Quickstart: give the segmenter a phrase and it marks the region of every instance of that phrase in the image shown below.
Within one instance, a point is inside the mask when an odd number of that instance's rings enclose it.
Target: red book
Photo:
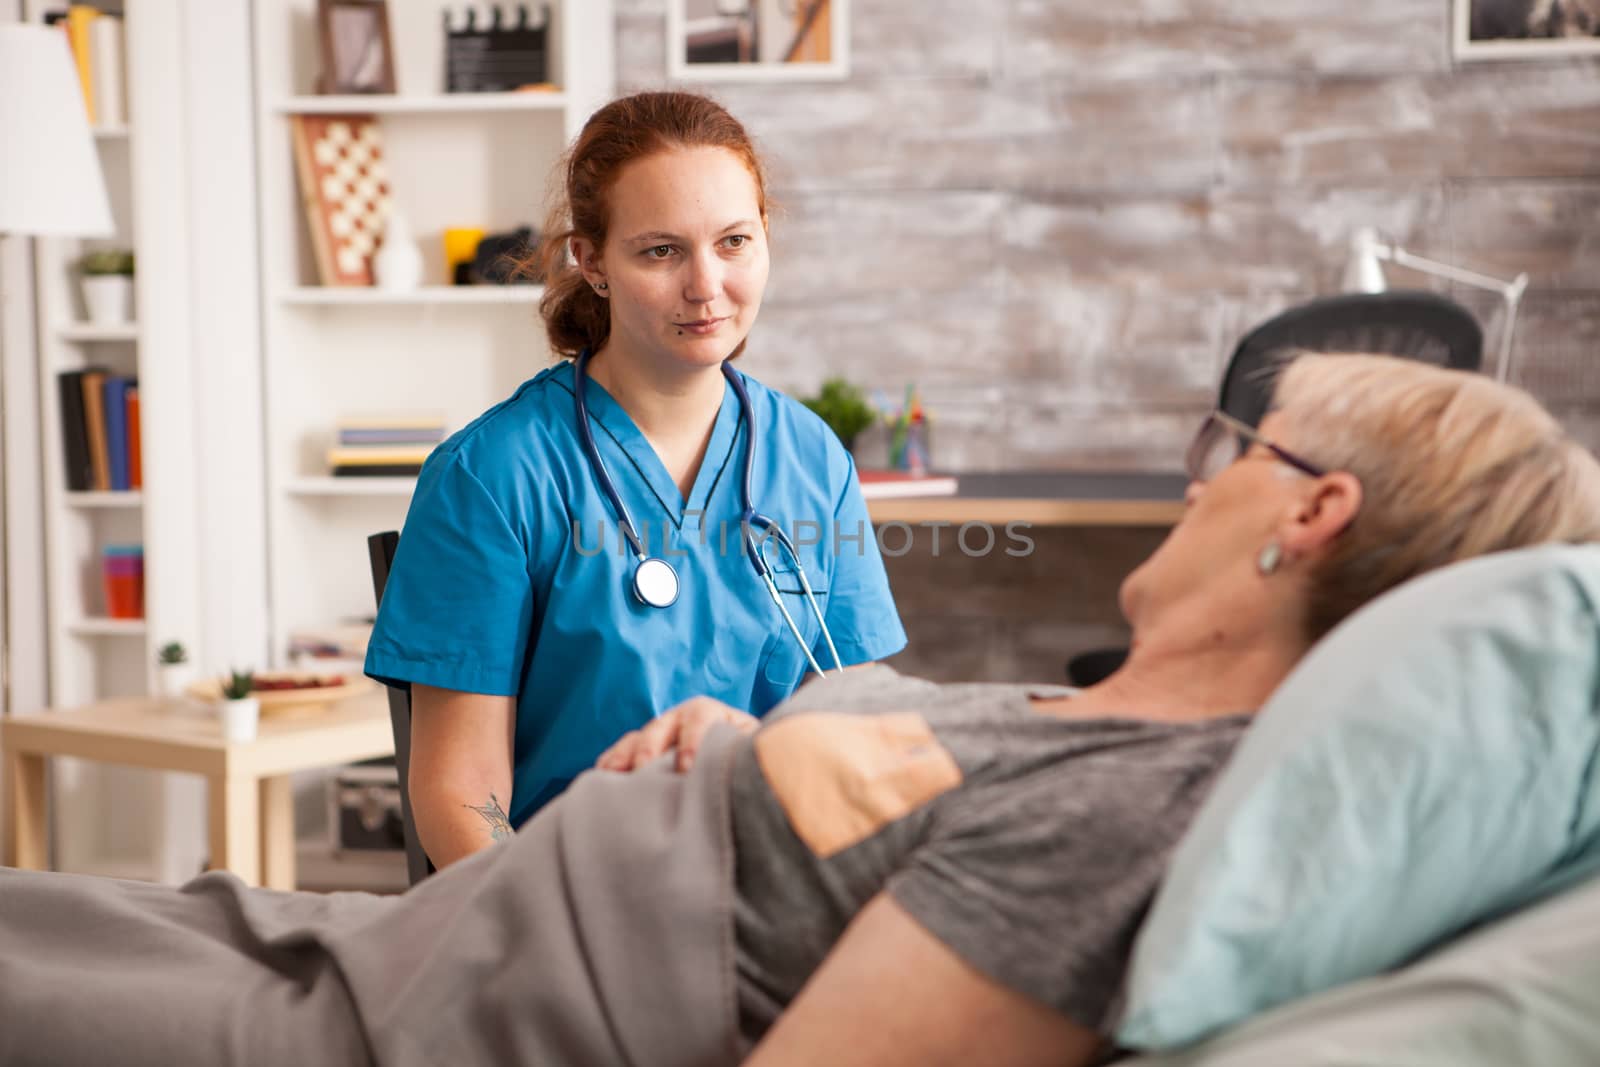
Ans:
[[[918,474],[901,470],[879,470],[857,469],[864,499],[870,500],[877,499],[911,497],[927,497],[955,495],[959,489],[958,479],[953,476]]]
[[[139,394],[136,382],[125,391],[127,447],[129,474],[129,488],[136,490],[142,488],[142,443]]]

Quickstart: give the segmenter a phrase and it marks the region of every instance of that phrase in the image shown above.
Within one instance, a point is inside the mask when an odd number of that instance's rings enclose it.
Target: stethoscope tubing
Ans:
[[[763,553],[768,539],[778,543],[780,556],[786,553],[792,562],[805,599],[820,628],[837,672],[843,672],[842,661],[795,546],[776,521],[755,511],[751,501],[757,430],[756,415],[741,376],[724,360],[720,370],[736,394],[745,423],[747,437],[741,482],[741,534],[746,554],[812,669],[821,676],[827,673],[816,659],[784,601]],[[633,591],[640,601],[654,607],[668,607],[677,600],[677,573],[667,561],[649,556],[594,440],[585,395],[588,361],[592,354],[585,348],[576,359],[574,370],[574,395],[580,438],[596,479],[609,502],[638,561]],[[648,596],[638,580],[646,569],[664,570],[671,575],[671,596]],[[763,531],[759,542],[754,531]]]

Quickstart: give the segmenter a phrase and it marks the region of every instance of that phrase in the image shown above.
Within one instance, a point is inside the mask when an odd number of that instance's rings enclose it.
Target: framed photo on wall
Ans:
[[[692,82],[715,81],[785,81],[844,78],[848,72],[849,0],[668,0],[668,68],[672,79]]]
[[[317,21],[322,63],[318,92],[325,94],[392,94],[396,90],[388,12],[385,0],[318,0]]]
[[[1453,53],[1459,61],[1520,59],[1527,60],[1579,55],[1600,55],[1600,0],[1453,0]]]

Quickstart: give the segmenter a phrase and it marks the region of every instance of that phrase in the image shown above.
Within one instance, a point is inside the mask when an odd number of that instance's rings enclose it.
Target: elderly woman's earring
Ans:
[[[594,287],[597,292],[604,293],[608,291],[608,283],[601,281],[603,282],[596,283]]]
[[[1282,560],[1282,550],[1280,545],[1274,541],[1266,545],[1259,554],[1257,560],[1257,568],[1261,575],[1270,576],[1276,572]]]

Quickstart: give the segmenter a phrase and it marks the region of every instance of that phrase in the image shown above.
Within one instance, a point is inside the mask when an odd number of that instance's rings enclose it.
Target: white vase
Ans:
[[[420,287],[423,277],[423,258],[404,215],[396,211],[391,211],[385,229],[383,243],[373,259],[374,276],[378,287],[390,291],[413,291]]]
[[[196,680],[197,675],[193,664],[188,662],[179,663],[159,663],[157,674],[157,695],[165,699],[174,700],[186,699],[188,687]]]
[[[111,326],[126,324],[132,320],[132,278],[125,275],[90,275],[82,278],[82,291],[90,322],[96,325]]]
[[[256,738],[259,720],[259,701],[254,695],[238,699],[223,699],[220,704],[223,738],[230,742],[249,742]]]

